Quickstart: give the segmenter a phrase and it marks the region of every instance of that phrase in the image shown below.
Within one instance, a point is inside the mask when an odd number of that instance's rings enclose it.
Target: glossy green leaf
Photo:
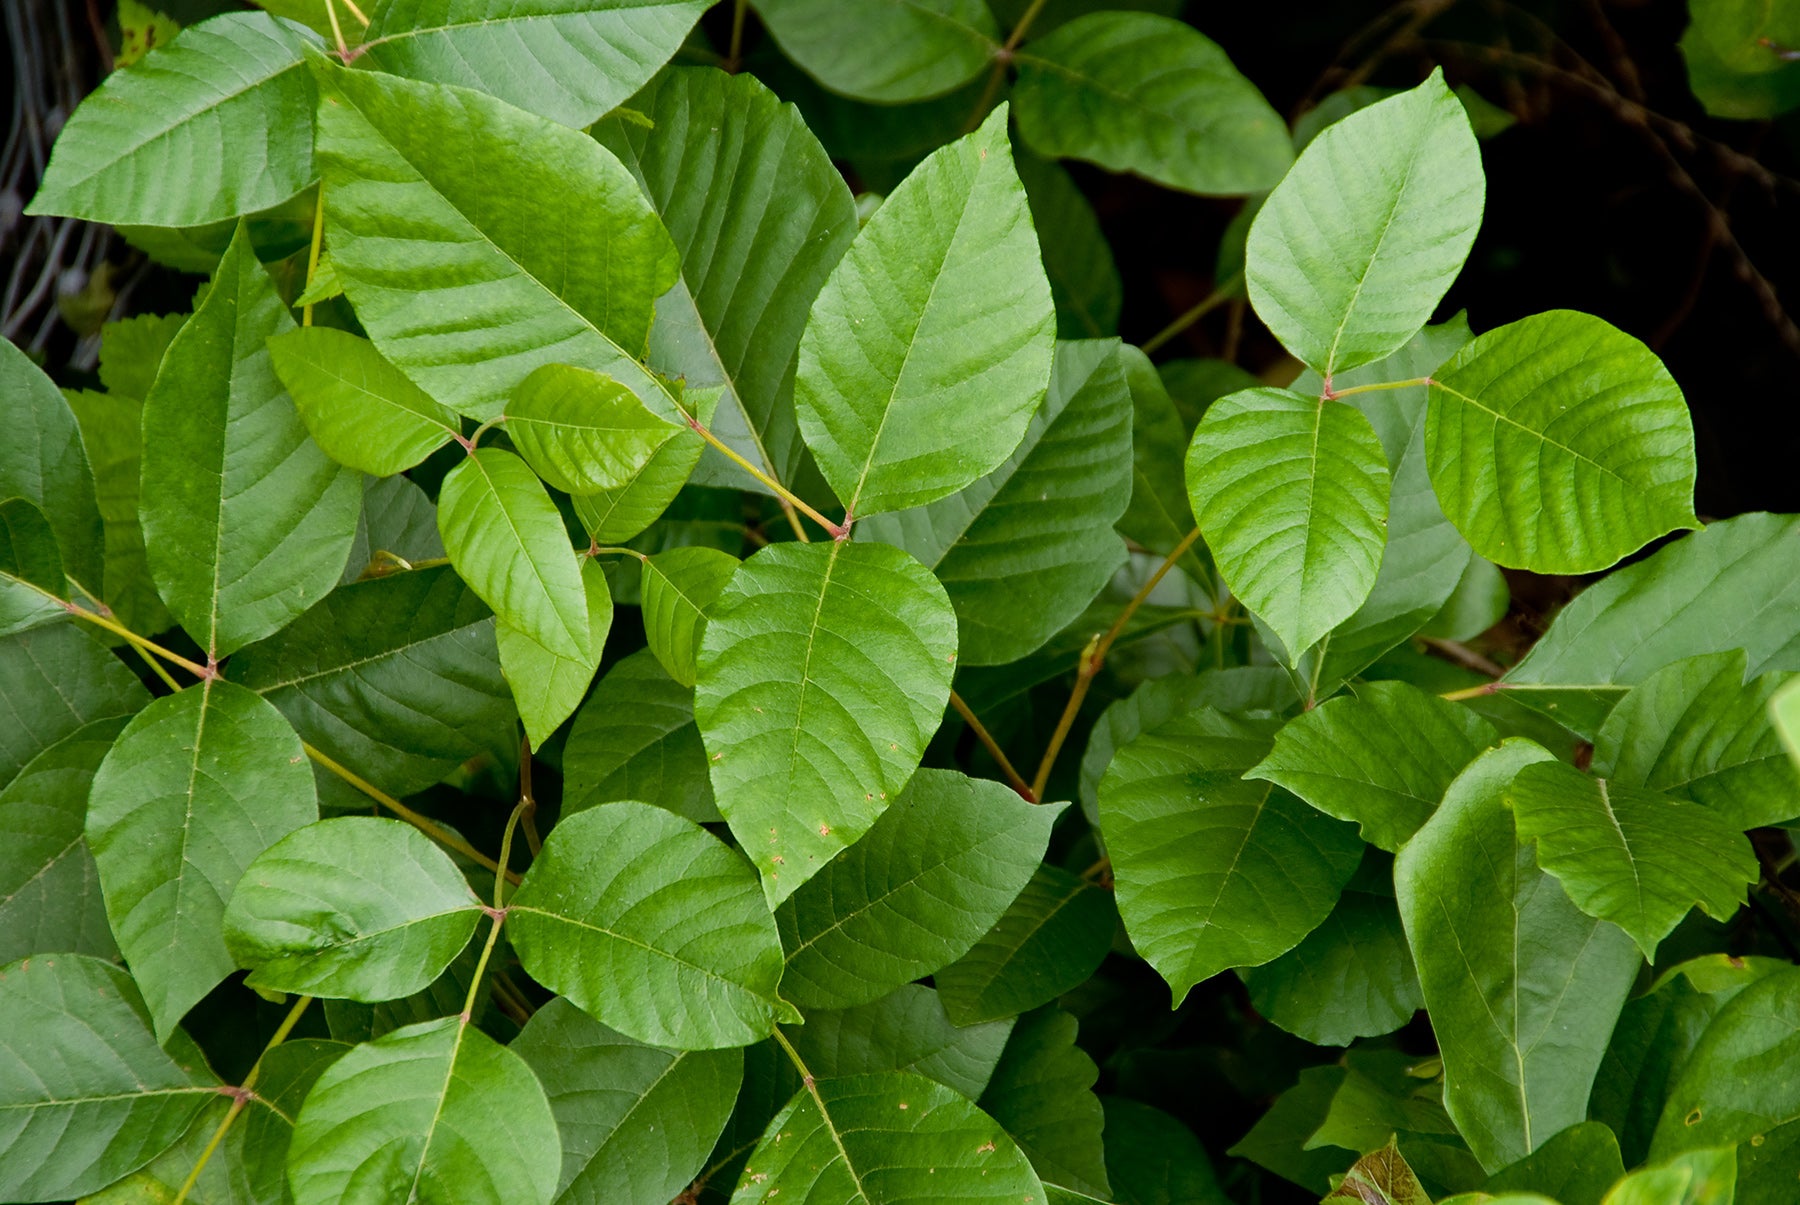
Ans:
[[[1123,285],[1114,258],[1091,204],[1063,168],[1014,144],[1015,167],[1024,184],[1058,318],[1058,336],[1067,339],[1097,338],[1116,334],[1123,301]]]
[[[1405,1025],[1424,1004],[1412,958],[1393,898],[1346,888],[1329,916],[1293,949],[1264,965],[1241,972],[1256,1011],[1290,1033],[1321,1046],[1347,1046],[1356,1038],[1387,1034]]]
[[[1792,1065],[1800,1039],[1800,972],[1788,967],[1740,990],[1707,1026],[1670,1090],[1650,1147],[1653,1158],[1666,1158],[1679,1152],[1752,1141],[1755,1136],[1800,1119],[1800,1085],[1784,1070]]]
[[[931,973],[965,955],[998,920],[1037,869],[1060,807],[1027,804],[1006,785],[942,770],[922,770],[867,833],[779,904],[776,915],[788,964],[781,984],[784,996],[805,1008],[844,1008],[874,1000],[901,985]]]
[[[1604,1047],[1639,965],[1637,952],[1624,931],[1582,914],[1516,836],[1506,794],[1514,778],[1528,766],[1551,761],[1549,754],[1529,741],[1515,739],[1483,754],[1453,782],[1439,809],[1397,855],[1395,877],[1399,907],[1446,1068],[1445,1105],[1482,1166],[1492,1171],[1522,1158],[1556,1133],[1585,1119],[1586,1103]]]
[[[238,965],[250,969],[247,986],[268,990],[378,1002],[406,996],[429,986],[467,944],[482,916],[481,905],[448,855],[417,829],[398,820],[345,816],[308,825],[270,846],[252,861],[231,896],[223,918],[225,944]]]
[[[975,1204],[1042,1200],[1043,1188],[1023,1154],[994,1120],[951,1089],[917,1074],[895,1073],[821,1080],[796,1096],[771,1122],[744,1169],[731,1200],[736,1205],[766,1202],[863,1205],[900,1200],[951,1200]]]
[[[582,560],[579,570],[588,616],[588,650],[585,656],[571,659],[551,651],[533,637],[503,621],[497,621],[495,631],[501,665],[511,687],[527,735],[533,745],[541,747],[581,703],[596,672],[611,625],[613,606],[604,571],[592,558]]]
[[[686,1050],[745,1045],[766,1035],[792,1011],[774,994],[781,975],[780,946],[774,921],[758,897],[753,873],[741,856],[695,824],[659,807],[618,801],[582,811],[560,821],[509,904],[508,933],[524,967],[542,984],[564,995],[596,1019],[638,1040]]]
[[[119,621],[136,632],[156,633],[175,625],[158,595],[146,559],[139,517],[139,485],[142,443],[142,395],[119,395],[73,390],[65,395],[80,425],[81,436],[94,477],[94,488],[103,526],[104,559],[102,596]],[[158,347],[156,363],[160,363],[161,351]]]
[[[1325,377],[1385,358],[1418,333],[1461,269],[1481,220],[1486,190],[1479,150],[1462,107],[1436,70],[1422,85],[1345,117],[1315,138],[1265,203],[1249,230],[1245,279],[1256,313],[1291,352]]]
[[[1276,723],[1230,716],[1203,705],[1140,736],[1118,751],[1098,790],[1101,822],[1113,864],[1117,905],[1134,947],[1169,983],[1177,1004],[1194,985],[1225,969],[1263,964],[1293,948],[1328,916],[1359,861],[1363,846],[1350,826],[1323,815],[1274,785],[1243,780],[1239,775],[1266,756]]]
[[[1228,587],[1278,635],[1293,661],[1362,605],[1373,588],[1382,557],[1390,480],[1385,455],[1370,422],[1358,410],[1268,387],[1228,395],[1208,408],[1187,452],[1186,476],[1189,498],[1201,530]]]
[[[934,980],[952,1020],[960,1026],[1023,1014],[1075,988],[1092,976],[1111,947],[1119,920],[1107,892],[1088,880],[1050,865],[1041,866],[994,925],[964,956],[934,973]]]
[[[1606,1125],[1590,1120],[1570,1127],[1552,1137],[1527,1157],[1495,1173],[1484,1186],[1492,1193],[1539,1193],[1564,1205],[1600,1205],[1609,1188],[1625,1173],[1618,1140]]]
[[[674,1051],[644,1045],[604,1027],[564,999],[556,999],[535,1013],[510,1048],[527,1063],[543,1085],[562,1138],[562,1166],[555,1199],[572,1205],[594,1205],[621,1200],[665,1202],[675,1197],[699,1174],[730,1113],[743,1078],[744,1056],[740,1050]]]
[[[506,405],[506,432],[521,456],[551,486],[573,494],[589,494],[623,487],[640,474],[657,451],[685,428],[651,412],[637,395],[605,374],[561,364],[546,364],[534,370],[515,390]]]
[[[70,405],[47,376],[16,345],[0,339],[0,396],[7,398],[7,438],[0,442],[0,500],[19,498],[39,508],[50,523],[66,572],[92,595],[103,590],[104,536],[94,477],[78,423]]]
[[[984,0],[909,0],[908,4],[881,0],[756,0],[757,13],[784,53],[827,89],[850,97],[889,104],[927,99],[952,90],[987,68],[999,42],[999,30]]]
[[[1104,1096],[1106,1165],[1114,1199],[1126,1205],[1227,1205],[1230,1199],[1218,1183],[1207,1154],[1190,1129],[1162,1111],[1140,1102]]]
[[[864,226],[820,293],[800,345],[795,398],[801,430],[827,482],[855,517],[923,505],[956,492],[1001,467],[1016,449],[1049,386],[1056,318],[1023,188],[1013,167],[1003,105],[975,132],[937,151],[909,175]],[[991,286],[996,278],[1010,282],[1000,295]]]
[[[184,1013],[237,967],[225,947],[220,927],[227,900],[249,863],[275,841],[317,818],[316,792],[299,738],[271,704],[239,685],[213,680],[156,700],[131,719],[93,779],[85,832],[98,868],[112,930],[154,1017],[159,1036],[167,1037]]]
[[[674,681],[692,688],[696,680],[699,645],[705,628],[707,611],[718,598],[740,564],[738,558],[716,549],[699,546],[682,546],[658,554],[642,562],[641,581],[643,621],[650,649]]]
[[[1011,1134],[1044,1181],[1104,1198],[1110,1194],[1101,1133],[1105,1119],[1100,1101],[1091,1091],[1099,1073],[1093,1060],[1076,1044],[1078,1026],[1074,1017],[1052,1006],[1020,1018],[980,1101],[983,1108]]]
[[[297,193],[314,179],[312,115],[315,85],[303,64],[305,52],[322,41],[298,25],[261,13],[229,12],[191,27],[130,70],[115,72],[79,107],[56,142],[49,167],[28,212],[64,214],[97,222],[166,227],[197,226],[268,208]]]
[[[675,54],[708,4],[707,0],[436,0],[390,0],[372,10],[360,51],[375,69],[403,76],[477,89],[571,127],[586,127],[627,99]]]
[[[1275,782],[1329,815],[1359,824],[1363,839],[1380,848],[1396,852],[1432,814],[1449,785],[1476,755],[1499,741],[1491,724],[1473,712],[1402,682],[1374,682],[1358,687],[1354,696],[1342,696],[1301,714],[1282,728],[1268,757],[1247,772],[1245,777]]]
[[[160,1046],[136,987],[124,970],[91,956],[61,954],[15,962],[0,970],[0,1126],[0,1195],[11,1201],[59,1201],[95,1191],[150,1161],[178,1139],[190,1121],[217,1092],[218,1082],[189,1043],[181,1043],[174,1055]]]
[[[1477,337],[1432,375],[1425,439],[1432,484],[1446,513],[1478,553],[1500,565],[1552,574],[1603,570],[1659,535],[1699,525],[1692,506],[1696,471],[1692,423],[1679,388],[1655,355],[1642,344],[1596,317],[1562,309],[1535,315]]]
[[[693,719],[692,691],[671,680],[647,648],[618,662],[601,678],[573,722],[563,753],[564,814],[614,800],[649,800],[691,820],[707,824],[721,819],[714,802],[704,747]]]
[[[266,342],[295,327],[240,225],[205,297],[170,345],[144,406],[140,514],[149,566],[165,603],[203,650],[218,658],[278,630],[330,591],[342,572],[356,528],[361,484],[357,474],[332,462],[308,437],[305,426],[274,372]]]
[[[956,651],[956,622],[943,588],[924,567],[900,550],[877,544],[835,541],[828,544],[774,544],[745,561],[713,606],[699,653],[694,713],[707,750],[717,804],[762,876],[771,903],[787,897],[866,831],[905,787],[947,705]]]
[[[1277,185],[1293,160],[1285,123],[1258,91],[1233,65],[1220,47],[1186,23],[1155,14],[1108,11],[1080,17],[1017,51],[1019,78],[1014,94],[1021,134],[1029,145],[1045,156],[1084,159],[1116,172],[1131,172],[1176,189],[1202,194],[1231,195],[1260,192]]]
[[[288,1184],[297,1205],[320,1205],[352,1199],[453,1200],[475,1205],[548,1205],[554,1194],[561,1157],[557,1125],[542,1088],[525,1061],[463,1019],[450,1017],[403,1028],[355,1048],[325,1071],[308,1094],[296,1121],[288,1156]]]
[[[972,1100],[979,1098],[992,1077],[1014,1025],[1011,1019],[956,1027],[946,1013],[938,991],[915,984],[906,984],[870,1003],[842,1010],[809,1011],[805,1024],[787,1035],[812,1074],[821,1079],[895,1071],[914,1072],[947,1086]]]
[[[94,721],[133,714],[151,699],[148,692],[128,667],[83,630],[71,625],[58,625],[0,639],[0,787],[11,783],[29,762],[54,745]]]
[[[1602,1205],[1732,1205],[1737,1198],[1738,1151],[1728,1146],[1690,1150],[1656,1164],[1633,1171],[1609,1191]]]
[[[64,600],[70,589],[54,531],[43,511],[36,504],[20,497],[0,501],[0,635],[9,636],[68,618],[68,610]]]
[[[372,343],[343,331],[321,327],[306,327],[275,336],[268,342],[274,370],[291,397],[314,442],[336,462],[378,477],[387,477],[412,467],[460,433],[459,419],[381,357]]]

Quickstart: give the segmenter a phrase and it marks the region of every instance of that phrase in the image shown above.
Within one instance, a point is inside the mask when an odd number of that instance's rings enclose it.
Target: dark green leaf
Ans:
[[[17,497],[0,501],[0,636],[10,636],[68,618],[65,600],[70,591],[54,531],[43,511],[34,503]]]
[[[139,485],[142,443],[142,395],[116,395],[73,390],[65,395],[80,425],[82,440],[94,475],[95,491],[103,525],[104,559],[102,595],[122,623],[138,632],[157,633],[173,626],[174,621],[158,595],[146,559],[139,517]],[[160,363],[161,350],[158,346],[156,363]]]
[[[1114,1200],[1123,1205],[1229,1205],[1229,1198],[1219,1186],[1208,1156],[1192,1132],[1170,1115],[1140,1102],[1107,1096],[1102,1101],[1105,1113],[1106,1165]]]
[[[102,384],[111,395],[140,400],[147,395],[169,344],[187,319],[187,314],[178,313],[155,315],[145,313],[105,325],[102,329],[98,373]]]
[[[506,402],[506,432],[523,458],[551,486],[572,494],[590,494],[622,488],[639,476],[656,452],[686,428],[652,412],[634,392],[605,374],[562,364],[545,364],[530,373]]]
[[[980,1100],[981,1106],[1015,1138],[1042,1180],[1103,1198],[1110,1193],[1101,1132],[1106,1120],[1099,1099],[1091,1092],[1099,1072],[1092,1059],[1076,1044],[1078,1025],[1073,1017],[1052,1006],[1020,1018]]]
[[[1000,919],[963,957],[934,973],[934,979],[953,1022],[965,1025],[1015,1016],[1047,1003],[1086,981],[1096,971],[1111,946],[1119,920],[1107,893],[1085,879],[1053,866],[1040,866]]]
[[[416,562],[442,560],[445,555],[437,525],[435,503],[409,478],[398,476],[379,480],[365,479],[362,517],[341,585],[392,573],[396,567],[405,568]]]
[[[510,685],[527,735],[533,746],[542,747],[582,701],[597,669],[612,621],[613,607],[603,568],[593,559],[582,559],[579,570],[588,616],[588,652],[582,657],[570,658],[551,651],[531,636],[504,621],[497,621],[495,631],[502,668]]]
[[[0,442],[0,500],[19,498],[41,509],[54,532],[66,571],[91,595],[100,595],[103,583],[104,537],[94,478],[72,406],[19,347],[0,339],[0,397],[7,398],[7,438]]]
[[[882,0],[756,0],[757,12],[784,53],[828,89],[856,98],[888,104],[926,99],[952,90],[986,68],[998,47],[999,31],[984,0],[910,0],[905,4]]]
[[[692,692],[670,679],[647,648],[622,660],[604,675],[573,722],[563,756],[565,814],[614,800],[647,799],[701,824],[721,820],[713,800],[704,747],[693,720]]]
[[[151,698],[136,676],[107,649],[74,625],[60,625],[0,639],[0,788],[11,782],[32,759],[89,723],[116,716],[129,716]]]
[[[908,983],[874,1001],[848,1009],[810,1011],[805,1024],[788,1035],[810,1071],[821,1079],[895,1071],[915,1072],[947,1086],[972,1100],[979,1098],[991,1079],[1014,1026],[1010,1019],[958,1028],[951,1022],[936,990]]]
[[[1239,1142],[1226,1153],[1248,1160],[1320,1195],[1331,1190],[1331,1179],[1340,1174],[1345,1161],[1341,1147],[1310,1147],[1310,1139],[1322,1124],[1348,1073],[1342,1065],[1311,1067],[1301,1071],[1298,1083],[1281,1094]]]
[[[1272,961],[1241,973],[1256,1011],[1284,1029],[1320,1046],[1348,1046],[1353,1039],[1389,1033],[1403,1026],[1424,1003],[1399,916],[1392,898],[1346,889],[1331,914],[1296,947]]]
[[[388,477],[413,466],[461,432],[457,415],[434,400],[385,359],[370,342],[343,331],[321,327],[305,327],[277,335],[268,342],[275,373],[292,398],[310,436],[334,461],[378,477]]]
[[[1670,1091],[1653,1138],[1651,1156],[1663,1158],[1685,1151],[1744,1142],[1800,1118],[1800,1083],[1788,1072],[1800,1046],[1800,970],[1790,968],[1766,976],[1737,993],[1716,1015],[1685,1062]]]
[[[1565,1205],[1600,1205],[1608,1190],[1625,1172],[1618,1140],[1606,1125],[1589,1120],[1559,1132],[1527,1157],[1493,1174],[1485,1188],[1492,1193],[1540,1193]]]
[[[1126,345],[1119,352],[1133,403],[1133,468],[1131,500],[1117,524],[1118,532],[1152,552],[1168,555],[1195,526],[1186,486],[1183,461],[1189,433],[1153,364],[1139,349]],[[1212,586],[1211,573],[1192,549],[1182,555],[1177,564],[1201,586]]]
[[[692,687],[696,681],[698,649],[706,622],[706,615],[741,563],[728,553],[701,546],[685,546],[670,549],[643,561],[641,575],[643,621],[650,650],[672,678],[683,686]]]
[[[1122,302],[1122,281],[1093,208],[1065,170],[1015,144],[1015,164],[1026,192],[1058,318],[1058,334],[1065,339],[1097,338],[1116,334]]]

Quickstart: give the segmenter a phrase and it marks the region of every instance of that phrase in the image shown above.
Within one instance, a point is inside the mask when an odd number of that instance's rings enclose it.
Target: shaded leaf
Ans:
[[[646,799],[698,823],[721,820],[714,802],[704,748],[693,720],[692,692],[670,679],[647,648],[622,659],[603,676],[574,720],[563,752],[564,814],[612,801]]]
[[[757,0],[756,7],[767,29],[785,54],[826,88],[850,97],[890,104],[927,99],[956,88],[987,67],[998,46],[999,32],[988,6],[980,0],[919,0],[901,5],[880,0]]]
[[[1042,865],[992,928],[963,957],[933,973],[934,980],[952,1020],[960,1026],[1023,1014],[1079,986],[1095,973],[1110,947],[1119,921],[1107,893],[1083,878],[1053,866]]]
[[[1011,1019],[958,1028],[946,1014],[939,992],[916,984],[907,984],[869,1003],[846,1009],[809,1011],[805,1024],[788,1036],[812,1074],[822,1079],[894,1071],[915,1072],[947,1086],[972,1100],[979,1098],[994,1073],[1013,1027]]]
[[[1031,1161],[1041,1179],[1085,1193],[1109,1196],[1105,1152],[1100,1135],[1106,1119],[1099,1099],[1091,1092],[1099,1071],[1091,1058],[1076,1044],[1078,1026],[1075,1018],[1053,1006],[1020,1018],[980,1100],[984,1109],[1010,1133]]]
[[[578,566],[588,615],[587,655],[574,659],[554,653],[530,635],[503,621],[497,621],[495,632],[502,668],[510,685],[526,734],[535,748],[544,745],[584,698],[598,667],[612,620],[613,606],[603,568],[591,558],[584,558]]]
[[[1331,1190],[1331,1179],[1339,1175],[1344,1164],[1343,1149],[1330,1146],[1309,1147],[1310,1139],[1324,1121],[1348,1073],[1343,1065],[1309,1067],[1300,1072],[1298,1083],[1283,1092],[1237,1144],[1228,1149],[1228,1154],[1248,1160],[1320,1195]]]
[[[44,512],[35,504],[23,498],[10,498],[0,502],[0,636],[11,636],[70,617],[64,598],[70,591],[56,537]]]
[[[1348,1046],[1353,1039],[1390,1033],[1406,1024],[1424,1004],[1412,958],[1393,899],[1347,888],[1328,917],[1292,950],[1261,966],[1241,972],[1255,1010],[1285,1030],[1320,1046]]]
[[[437,526],[435,503],[410,478],[399,476],[376,480],[365,478],[362,518],[341,585],[392,573],[396,567],[395,556],[409,564],[443,559],[445,554]]]
[[[1745,1142],[1800,1118],[1800,1084],[1783,1070],[1793,1064],[1800,1036],[1800,971],[1787,967],[1742,989],[1726,1003],[1707,1027],[1673,1083],[1654,1134],[1650,1155],[1660,1159],[1685,1151]]]
[[[683,686],[692,687],[696,680],[698,651],[706,620],[706,614],[739,567],[739,559],[720,550],[699,546],[685,546],[670,549],[644,560],[641,571],[643,621],[650,650],[672,678]]]
[[[1606,1197],[1603,1205],[1732,1205],[1737,1196],[1738,1152],[1730,1146],[1686,1151],[1656,1164],[1636,1170],[1616,1184]]]
[[[1059,336],[1068,340],[1116,335],[1124,288],[1113,256],[1092,206],[1064,169],[1015,144],[1015,166],[1024,184],[1057,314]]]
[[[1220,1186],[1204,1149],[1190,1130],[1168,1114],[1143,1103],[1109,1096],[1102,1098],[1105,1114],[1106,1163],[1113,1199],[1124,1205],[1227,1205],[1229,1199]]]
[[[1561,1131],[1523,1159],[1495,1173],[1484,1187],[1492,1193],[1540,1193],[1565,1205],[1600,1205],[1609,1188],[1625,1174],[1617,1137],[1603,1124],[1590,1120]]]
[[[0,788],[12,782],[32,759],[87,724],[111,717],[130,715],[149,701],[150,695],[130,669],[96,640],[72,625],[60,625],[0,639]]]
[[[275,372],[291,397],[314,442],[334,461],[374,476],[387,477],[412,467],[460,433],[459,419],[385,360],[369,341],[333,328],[309,327],[287,330],[267,343]]]
[[[139,488],[142,442],[142,395],[116,395],[73,390],[65,395],[80,425],[82,439],[94,476],[95,491],[103,526],[104,559],[102,595],[122,623],[136,632],[157,633],[175,624],[158,595],[147,563],[139,517]]]
[[[1186,487],[1184,459],[1189,433],[1155,368],[1141,351],[1127,344],[1118,351],[1133,401],[1133,466],[1131,500],[1116,526],[1121,534],[1154,553],[1169,555],[1195,525]],[[1199,585],[1212,587],[1211,573],[1191,548],[1176,562]]]
[[[590,494],[624,487],[639,475],[658,450],[686,428],[654,413],[630,389],[604,374],[562,364],[545,364],[530,372],[506,403],[506,432],[521,456],[549,485],[572,494]]]
[[[13,343],[0,339],[0,395],[8,399],[7,439],[0,441],[0,500],[19,498],[41,509],[55,535],[64,568],[91,596],[103,591],[104,536],[94,477],[72,407],[46,375]]]

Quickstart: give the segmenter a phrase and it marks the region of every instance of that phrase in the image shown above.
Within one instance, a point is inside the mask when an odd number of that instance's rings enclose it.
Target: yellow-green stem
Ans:
[[[952,691],[949,699],[953,707],[969,726],[995,761],[1014,790],[1029,802],[1034,803],[1039,801],[1029,785],[1018,772],[991,734],[960,695]]]
[[[94,624],[116,635],[144,651],[152,653],[202,679],[217,676],[216,672],[176,653],[134,632],[106,616],[79,608],[69,606],[69,611],[73,616]]]
[[[1141,350],[1147,355],[1153,353],[1207,314],[1237,296],[1237,290],[1243,279],[1243,273],[1239,271],[1219,284],[1208,296],[1178,317],[1167,326],[1141,345]]]
[[[311,996],[302,996],[294,1004],[233,1096],[232,1104],[176,1195],[173,1205],[183,1205],[195,1186],[204,1170],[238,1116],[246,1106],[263,1064],[270,1051],[285,1041],[312,1000]]]
[[[324,197],[322,181],[318,186],[306,277],[302,292],[311,290],[322,252],[322,242]],[[302,326],[309,327],[313,324],[313,316],[314,306],[310,303],[302,307]]]
[[[696,418],[689,418],[689,424],[702,438],[755,479],[770,489],[778,499],[811,518],[834,538],[842,538],[848,531],[848,526],[834,523],[783,485],[726,444]]]

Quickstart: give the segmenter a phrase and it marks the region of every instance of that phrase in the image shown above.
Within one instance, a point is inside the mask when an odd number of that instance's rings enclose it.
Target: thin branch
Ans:
[[[960,695],[952,690],[949,701],[994,759],[1009,783],[1027,802],[1036,803],[1039,799],[1015,768],[995,739]]]
[[[1240,295],[1238,290],[1244,278],[1241,270],[1218,284],[1208,296],[1176,318],[1163,329],[1142,344],[1140,349],[1147,355],[1152,354],[1209,313]]]
[[[202,1173],[238,1116],[254,1096],[252,1091],[269,1052],[285,1041],[314,998],[301,995],[290,1010],[246,1076],[242,1084],[229,1092],[233,1099],[231,1105],[175,1197],[172,1205],[183,1205],[196,1185]]]
[[[1456,641],[1428,636],[1420,636],[1420,640],[1427,650],[1459,665],[1497,680],[1505,675],[1505,668],[1487,657]]]

